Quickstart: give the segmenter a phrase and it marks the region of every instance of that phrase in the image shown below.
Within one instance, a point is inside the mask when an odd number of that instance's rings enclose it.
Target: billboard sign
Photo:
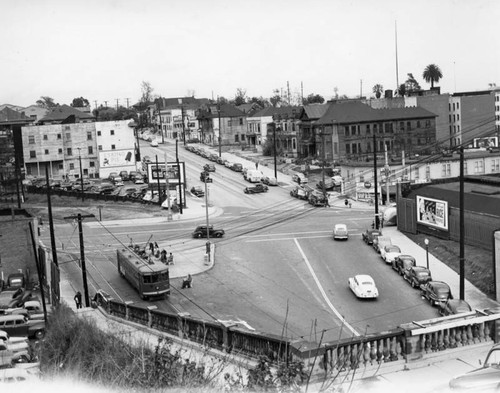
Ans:
[[[430,198],[416,195],[417,211],[417,222],[421,224],[447,231],[448,229],[448,202]]]
[[[498,137],[484,137],[480,138],[474,138],[473,143],[474,148],[491,148],[495,147],[495,148],[499,147],[498,142]]]
[[[178,184],[180,179],[180,183],[185,183],[184,178],[184,162],[179,162],[178,166],[176,162],[167,162],[167,165],[165,167],[165,162],[159,162],[157,167],[156,163],[147,163],[147,174],[150,184],[157,184],[158,180],[161,184],[166,183],[166,175],[168,178],[169,184]]]
[[[126,149],[122,150],[100,151],[99,154],[99,160],[100,168],[113,167],[124,167],[132,165],[135,165],[134,149]]]

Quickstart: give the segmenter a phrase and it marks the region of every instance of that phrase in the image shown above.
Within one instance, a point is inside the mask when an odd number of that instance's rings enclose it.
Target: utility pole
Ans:
[[[325,148],[324,133],[324,129],[322,126],[321,131],[322,149],[322,188],[323,198],[326,199],[326,195],[325,178],[325,158],[326,160],[325,153]]]
[[[116,99],[116,109],[118,112],[119,106],[119,99]]]
[[[81,157],[80,150],[82,149],[78,147],[79,155],[80,174],[81,191],[82,203],[84,200],[84,190],[83,177],[83,173]]]
[[[460,158],[460,168],[459,191],[459,203],[460,217],[459,221],[460,229],[460,242],[459,259],[460,281],[460,299],[465,301],[465,231],[464,208],[464,149],[461,145],[459,150]]]
[[[94,100],[95,106],[96,111],[98,108],[97,104],[97,100]]]
[[[167,221],[172,221],[171,203],[170,200],[169,180],[169,176],[167,164],[167,155],[166,151],[164,155],[165,167],[165,175],[166,189],[166,193],[168,202],[168,206]]]
[[[277,156],[276,137],[276,124],[274,121],[273,128],[273,146],[274,164],[274,176],[277,180]]]
[[[86,307],[90,307],[89,295],[88,288],[86,268],[85,260],[84,245],[83,233],[82,222],[84,218],[95,218],[94,214],[86,215],[81,215],[80,213],[76,216],[72,216],[64,217],[64,219],[78,220],[79,235],[80,249],[80,257],[81,261],[82,275],[84,290],[84,294],[86,305]]]
[[[129,102],[130,98],[126,98],[127,106],[127,110],[129,107]]]
[[[159,100],[157,103],[157,108],[159,119],[160,130],[162,138],[162,143],[164,143],[164,135],[162,127],[161,107],[160,102]],[[161,96],[160,99],[161,100]]]
[[[208,260],[210,263],[210,241],[209,224],[208,203],[208,194],[207,183],[207,179],[205,176],[204,180],[205,190],[205,202],[206,222],[206,235],[207,239],[206,246],[206,253],[208,256]]]
[[[158,197],[158,204],[161,208],[162,203],[161,198],[161,194],[160,179],[158,161],[158,157],[156,154],[156,173],[157,179]]]
[[[388,206],[389,206],[389,189],[390,191],[389,182],[390,168],[388,162],[388,157],[387,144],[384,144],[385,150],[385,166],[384,168],[386,180],[386,201],[385,205]]]
[[[55,242],[55,238],[53,222],[52,208],[51,204],[50,191],[50,187],[48,187],[49,182],[48,165],[46,165],[45,170],[46,174],[47,194],[48,211],[49,219],[49,228],[51,240],[51,244],[52,254],[54,264],[58,267],[57,251]]]
[[[218,114],[219,132],[218,138],[219,152],[219,157],[221,157],[221,134],[222,130],[221,123],[221,115],[220,104],[218,100],[218,107],[217,105]]]
[[[378,181],[377,170],[378,172],[377,163],[377,158],[376,137],[374,132],[373,137],[373,147],[374,169],[374,182],[375,202],[374,200],[375,208],[375,229],[379,229],[379,221],[378,194]]]
[[[34,232],[32,222],[29,222],[30,233],[33,250],[39,283],[40,289],[42,308],[43,306],[44,320],[47,324],[47,312],[45,300],[45,289],[43,283],[43,277],[46,275],[42,272],[35,241]]]
[[[181,179],[181,174],[179,161],[178,152],[178,140],[176,140],[176,160],[178,176],[179,194],[179,209],[180,214],[183,214],[183,189]]]

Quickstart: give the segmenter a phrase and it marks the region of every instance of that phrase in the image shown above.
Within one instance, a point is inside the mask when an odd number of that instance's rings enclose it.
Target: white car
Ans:
[[[398,246],[394,245],[386,245],[380,250],[380,254],[383,260],[388,264],[392,264],[395,258],[401,255],[401,250]]]
[[[153,139],[150,143],[151,146],[154,147],[158,147],[159,145],[157,140],[155,139]]]
[[[344,224],[335,224],[333,234],[333,239],[335,240],[340,239],[344,240],[348,240],[349,236],[347,228],[348,227]]]
[[[233,163],[228,161],[227,160],[224,164],[225,167],[230,168],[232,167]]]
[[[296,182],[299,184],[304,184],[308,183],[308,179],[301,173],[294,173],[292,177],[292,181]]]
[[[357,275],[353,277],[350,277],[348,281],[349,283],[349,287],[358,298],[370,298],[374,299],[378,297],[379,293],[374,281],[371,276],[367,275]]]

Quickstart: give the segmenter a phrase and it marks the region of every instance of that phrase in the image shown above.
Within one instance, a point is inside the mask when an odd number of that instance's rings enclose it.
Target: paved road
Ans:
[[[162,309],[175,312],[187,312],[193,316],[209,320],[235,321],[250,328],[279,335],[284,334],[295,338],[300,337],[314,341],[328,341],[396,328],[401,323],[435,317],[438,313],[421,299],[419,294],[386,265],[375,252],[361,241],[361,232],[371,223],[371,213],[362,210],[339,208],[314,208],[305,202],[289,197],[289,187],[272,187],[266,194],[246,195],[241,191],[248,184],[241,175],[217,164],[210,195],[211,203],[224,208],[224,214],[212,220],[211,224],[224,228],[227,233],[224,239],[216,240],[217,262],[213,269],[197,277],[195,287],[189,292],[175,290],[178,286],[175,280],[169,300],[152,302]],[[85,233],[87,269],[89,273],[91,292],[99,287],[119,299],[143,303],[134,290],[117,275],[115,249],[133,240],[137,243],[145,243],[154,233],[154,240],[165,244],[177,255],[195,247],[203,247],[204,241],[189,238],[194,226],[205,223],[201,218],[198,222],[173,221],[167,224],[150,223],[139,226],[108,228],[95,227]],[[349,289],[347,283],[349,277],[361,273],[369,274],[375,279],[381,295],[377,301],[358,301]],[[65,250],[78,254],[78,238],[76,229],[69,224],[57,227],[58,244],[65,244]],[[208,161],[183,149],[182,159],[187,163],[187,182],[196,186],[201,166]],[[342,222],[348,225],[351,236],[348,242],[334,242],[331,235],[334,223]],[[65,266],[73,280],[80,280],[81,275],[74,256],[70,255]],[[164,156],[160,149],[169,149],[169,157],[173,156],[173,146],[167,145],[160,148],[143,148],[143,154]]]

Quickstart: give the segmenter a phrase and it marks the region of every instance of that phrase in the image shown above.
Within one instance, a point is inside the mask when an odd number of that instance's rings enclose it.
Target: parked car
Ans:
[[[218,157],[219,159],[218,154],[210,154],[208,158],[210,161],[217,162]]]
[[[276,178],[274,177],[269,176],[266,176],[262,177],[262,183],[263,183],[269,186],[278,186],[278,182]]]
[[[17,273],[13,273],[8,275],[6,284],[8,289],[12,290],[16,290],[20,288],[25,289],[26,287],[26,277],[24,273],[18,272]]]
[[[159,145],[157,140],[155,139],[153,139],[152,141],[151,139],[150,146],[154,147],[158,147]]]
[[[371,245],[373,244],[373,240],[377,237],[382,235],[382,233],[380,230],[372,229],[367,229],[362,235],[362,239],[366,244]]]
[[[109,183],[103,183],[94,186],[88,190],[89,192],[94,194],[109,195],[115,190],[115,186],[113,184]]]
[[[145,182],[145,177],[141,174],[137,174],[136,176],[135,174],[134,180],[134,184],[144,184]]]
[[[82,181],[78,179],[73,182],[73,186],[72,187],[73,191],[82,191]],[[94,184],[94,183],[87,179],[84,179],[83,182],[83,191],[86,191],[90,189]]]
[[[129,175],[128,176],[128,180],[133,181],[135,181],[136,176],[140,175],[139,172],[135,171],[130,171]]]
[[[404,279],[408,281],[413,288],[419,288],[423,285],[427,284],[428,282],[432,281],[432,276],[430,270],[425,267],[421,266],[414,266],[407,270],[404,275]]]
[[[238,163],[233,163],[230,168],[231,169],[234,171],[238,172],[242,172],[243,168],[242,164]]]
[[[216,168],[214,164],[205,164],[203,168],[204,171],[207,172],[215,172],[216,170]]]
[[[226,160],[224,163],[224,166],[228,168],[232,169],[232,167],[234,163],[231,162]]]
[[[457,314],[471,312],[472,310],[471,306],[464,300],[460,299],[448,299],[444,304],[440,304],[439,311],[440,315],[444,316]]]
[[[33,337],[37,339],[42,339],[45,335],[45,325],[44,321],[40,320],[29,320],[26,316],[20,315],[0,315],[0,330],[7,332],[10,336],[23,337]]]
[[[26,301],[31,300],[32,296],[32,292],[23,288],[18,288],[14,290],[8,289],[0,292],[0,309],[5,309],[18,307],[22,307]]]
[[[204,189],[200,186],[193,186],[190,191],[191,193],[197,197],[204,197],[205,195]]]
[[[326,191],[330,191],[334,189],[334,185],[333,181],[325,180],[324,187],[324,188]],[[317,183],[316,187],[317,189],[322,190],[323,190],[323,181],[321,180]]]
[[[399,275],[404,276],[410,268],[416,266],[416,259],[413,257],[409,255],[405,254],[401,254],[397,256],[393,260],[392,264],[392,268],[397,271]]]
[[[113,185],[117,187],[122,186],[124,185],[123,178],[122,180],[121,176],[116,176],[118,177],[115,177],[113,181]]]
[[[449,386],[453,391],[474,392],[497,392],[500,385],[500,344],[495,344],[489,351],[482,366],[478,368],[461,375],[457,376],[450,380]]]
[[[428,300],[432,306],[437,306],[445,302],[449,299],[453,299],[449,285],[444,282],[440,281],[430,281],[426,284],[421,286],[421,293],[422,297]]]
[[[383,260],[388,264],[392,264],[393,260],[398,256],[401,255],[401,249],[396,245],[394,245],[390,244],[383,247],[380,251],[380,255]]]
[[[373,245],[374,250],[380,253],[382,248],[383,248],[387,245],[391,245],[392,243],[392,241],[390,237],[386,236],[378,236],[373,239],[372,247]]]
[[[290,195],[293,197],[304,200],[308,200],[309,194],[308,190],[307,190],[303,187],[298,185],[293,189],[290,191]]]
[[[331,181],[332,181],[334,187],[336,187],[341,186],[343,179],[340,175],[335,175],[331,177]]]
[[[108,176],[108,180],[112,182],[113,182],[115,178],[119,177],[119,173],[117,172],[111,172]]]
[[[368,275],[358,275],[349,278],[348,281],[349,286],[353,293],[359,298],[369,298],[376,299],[379,295],[378,290],[372,277]]]
[[[216,157],[218,158],[214,161],[219,164],[224,165],[224,162],[227,160],[225,160],[221,157]]]
[[[60,184],[60,189],[64,191],[68,191],[72,189],[74,184],[73,181],[67,180],[62,180]]]
[[[268,191],[268,187],[265,185],[261,183],[258,183],[253,186],[247,187],[244,188],[244,193],[248,194],[263,193]]]
[[[347,228],[348,227],[344,224],[335,224],[333,232],[333,239],[335,240],[339,239],[344,240],[348,240],[349,236]]]
[[[200,181],[208,183],[209,182],[213,182],[213,180],[210,176],[208,172],[201,172],[200,175]]]
[[[302,173],[294,173],[292,177],[292,181],[296,182],[299,184],[305,184],[309,181],[308,180]]]
[[[119,176],[123,179],[121,180],[125,181],[129,180],[129,175],[127,171],[120,171]]]
[[[318,192],[316,190],[309,193],[308,202],[313,206],[321,206],[319,207],[328,206],[329,204],[328,199],[328,195],[324,195],[322,192]]]
[[[211,224],[208,228],[208,233],[210,238],[220,238],[224,236],[225,232],[223,229],[215,229]],[[203,226],[198,226],[194,231],[192,234],[193,238],[198,238],[207,237],[207,226],[205,225]]]

